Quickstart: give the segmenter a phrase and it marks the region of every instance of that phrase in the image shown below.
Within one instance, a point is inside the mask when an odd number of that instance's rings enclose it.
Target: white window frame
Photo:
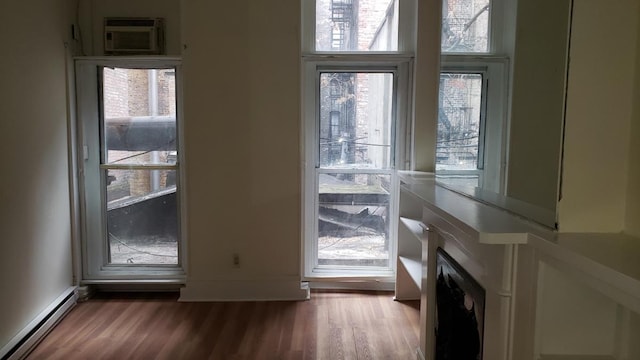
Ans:
[[[398,0],[398,18],[403,20],[398,22],[398,47],[397,51],[386,51],[382,52],[374,51],[316,51],[315,47],[316,41],[316,0],[301,0],[302,31],[301,46],[303,56],[312,55],[336,55],[361,54],[367,57],[382,54],[403,54],[411,56],[415,53],[416,25],[416,12],[418,0]]]
[[[477,170],[438,170],[436,174],[447,175],[462,174],[479,175],[479,187],[489,191],[499,193],[503,191],[505,182],[506,148],[507,90],[509,85],[507,74],[509,60],[505,57],[485,55],[481,56],[473,55],[442,55],[441,60],[441,73],[480,73],[483,77],[480,138],[478,146],[482,154],[482,167]],[[446,182],[442,182],[443,186],[447,186]]]
[[[301,44],[302,56],[302,120],[301,137],[303,143],[302,160],[302,195],[303,279],[329,281],[333,280],[360,279],[391,282],[395,280],[397,216],[398,211],[396,165],[402,167],[408,159],[412,159],[411,132],[412,127],[409,120],[413,113],[410,105],[412,90],[411,80],[413,76],[413,70],[416,42],[417,0],[398,0],[398,51],[379,52],[375,51],[316,51],[316,25],[315,20],[316,0],[301,0],[302,32]],[[348,274],[339,269],[321,268],[314,266],[317,262],[317,219],[318,186],[317,181],[318,148],[317,137],[319,88],[317,77],[319,68],[343,69],[351,71],[375,72],[386,69],[393,69],[395,73],[395,131],[392,157],[395,162],[388,171],[391,176],[392,192],[390,197],[389,236],[389,267],[382,269],[349,267]],[[376,174],[387,170],[375,170]],[[358,168],[357,172],[367,172]]]
[[[488,82],[483,85],[482,124],[484,135],[480,140],[479,146],[483,152],[483,168],[478,170],[444,171],[435,173],[450,174],[455,173],[480,175],[480,187],[484,190],[500,194],[504,194],[506,190],[506,172],[508,148],[507,134],[509,125],[508,120],[510,116],[510,95],[511,90],[510,75],[513,71],[510,59],[514,52],[515,36],[516,3],[505,0],[490,0],[488,44],[489,48],[487,52],[470,53],[442,53],[440,59],[440,72],[483,73],[483,81]],[[447,183],[438,182],[447,188]]]
[[[81,218],[82,277],[81,284],[102,283],[137,283],[151,281],[155,284],[167,284],[184,283],[186,264],[186,234],[185,227],[186,211],[184,186],[184,165],[182,106],[182,71],[180,58],[164,57],[132,58],[123,57],[111,58],[79,58],[75,60],[77,102],[78,170]],[[176,125],[178,158],[175,165],[178,209],[178,265],[146,265],[108,264],[108,243],[104,235],[104,228],[106,221],[102,202],[105,197],[105,189],[100,173],[100,146],[99,134],[100,118],[99,81],[98,76],[100,67],[140,68],[176,68]]]
[[[304,279],[309,281],[320,280],[324,281],[354,279],[389,281],[395,280],[396,260],[396,250],[397,216],[391,216],[398,213],[398,182],[396,178],[396,164],[402,164],[406,155],[405,135],[407,131],[409,113],[410,71],[413,60],[409,57],[377,54],[365,57],[348,55],[329,58],[319,57],[305,57],[303,64],[303,83],[302,87],[303,101],[303,116],[302,137],[304,142],[303,163],[303,263]],[[370,169],[360,168],[356,165],[348,169],[319,168],[319,145],[318,141],[319,123],[319,73],[329,71],[394,73],[394,122],[392,152],[392,162],[388,169]],[[386,174],[391,177],[389,229],[389,265],[385,267],[361,267],[317,266],[317,230],[318,174],[335,172]]]

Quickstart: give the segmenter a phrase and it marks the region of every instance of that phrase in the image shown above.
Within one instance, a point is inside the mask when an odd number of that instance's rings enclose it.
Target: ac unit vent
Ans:
[[[160,18],[105,18],[104,25],[104,51],[106,55],[155,55],[164,54],[164,21]]]

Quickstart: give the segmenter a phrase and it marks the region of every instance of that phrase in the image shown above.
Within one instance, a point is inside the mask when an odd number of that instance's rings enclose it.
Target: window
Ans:
[[[397,20],[398,0],[315,0],[315,51],[327,51],[338,52],[345,51],[398,51],[398,24]]]
[[[318,186],[317,218],[318,224],[317,265],[389,267],[389,218],[391,187],[391,152],[394,117],[392,113],[393,73],[341,72],[320,72],[320,107],[318,141],[319,145],[319,164],[316,169]],[[339,83],[340,96],[333,95],[333,85]]]
[[[472,186],[481,186],[481,178],[480,173],[484,165],[482,148],[484,132],[484,119],[483,96],[486,92],[485,88],[484,73],[442,72],[440,76],[439,99],[438,130],[436,150],[436,169],[442,179],[446,178],[450,184],[455,182],[459,185]]]
[[[84,266],[85,280],[111,279],[169,278],[182,275],[179,190],[179,138],[177,76],[180,64],[156,60],[130,61],[120,59],[107,61],[81,60],[77,62],[80,128],[83,159],[80,166],[84,176],[83,188]]]
[[[305,208],[304,230],[305,238],[305,276],[309,279],[340,277],[391,277],[395,268],[395,228],[397,220],[396,178],[395,173],[397,161],[405,156],[402,152],[407,118],[410,56],[402,53],[409,27],[399,26],[401,14],[408,13],[413,2],[401,0],[303,0],[303,6],[305,31],[303,88],[304,110],[305,166],[304,172]],[[331,57],[323,56],[331,52]]]
[[[441,49],[442,53],[486,53],[490,52],[490,30],[490,14],[491,0],[443,0],[442,36],[441,41]]]
[[[500,193],[503,186],[504,139],[506,111],[506,100],[508,61],[506,56],[500,54],[505,52],[500,47],[500,41],[491,41],[498,23],[492,21],[491,14],[496,12],[501,4],[499,0],[444,0],[443,5],[441,48],[442,53],[439,94],[439,104],[436,153],[436,169],[437,177],[441,183],[458,187],[476,187]]]

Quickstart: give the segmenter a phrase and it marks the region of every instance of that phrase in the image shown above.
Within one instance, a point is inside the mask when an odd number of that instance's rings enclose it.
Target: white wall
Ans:
[[[627,208],[626,204],[629,161],[629,137],[634,99],[633,94],[637,36],[638,0],[603,1],[599,0],[575,0],[572,33],[564,149],[562,196],[559,206],[559,219],[560,231],[619,232],[624,228]]]
[[[214,2],[203,0],[190,0],[183,3],[182,32],[186,49],[182,55],[185,75],[184,96],[188,223],[188,282],[181,299],[190,300],[233,298],[276,298],[305,296],[300,290],[301,259],[300,108],[300,0]],[[236,252],[240,257],[240,268],[233,268],[232,256]]]
[[[67,157],[67,125],[65,55],[64,43],[70,34],[72,0],[28,0],[16,2],[5,1],[0,4],[0,41],[3,45],[0,61],[0,149],[3,167],[0,183],[0,237],[2,245],[0,253],[0,349],[72,284],[70,226],[69,173]]]

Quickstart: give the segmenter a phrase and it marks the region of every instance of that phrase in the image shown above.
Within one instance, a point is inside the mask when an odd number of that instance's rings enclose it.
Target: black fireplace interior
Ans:
[[[472,276],[468,273],[449,255],[440,247],[437,252],[437,262],[438,275],[436,287],[437,316],[436,321],[436,360],[482,360],[482,354],[485,291]]]

